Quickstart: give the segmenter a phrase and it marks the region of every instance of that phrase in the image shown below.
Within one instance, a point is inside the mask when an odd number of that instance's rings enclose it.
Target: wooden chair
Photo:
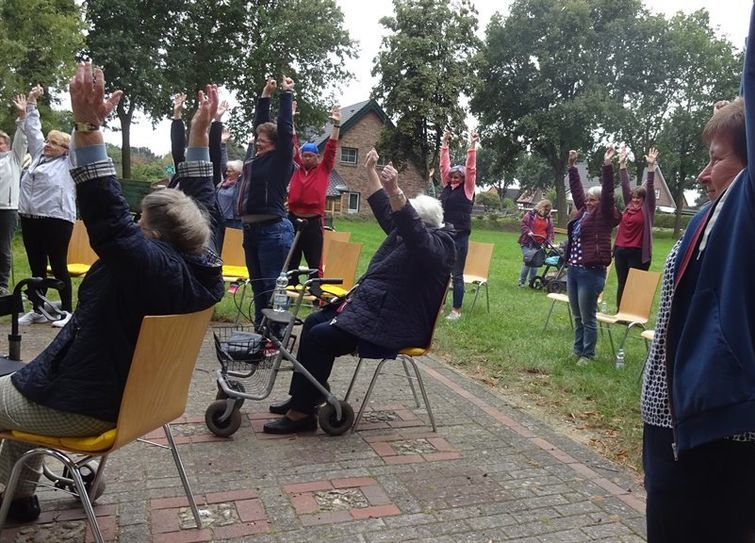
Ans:
[[[645,330],[640,334],[643,339],[644,339],[646,347],[646,348],[649,352],[650,343],[654,340],[654,330]]]
[[[362,244],[335,240],[331,240],[323,259],[323,277],[336,278],[342,279],[343,283],[339,285],[322,284],[321,288],[325,293],[337,296],[345,295],[354,285],[356,278],[356,273],[362,248]]]
[[[103,542],[92,504],[97,495],[97,491],[108,455],[148,433],[162,426],[198,528],[202,527],[201,519],[182,463],[171,432],[169,423],[184,413],[193,370],[213,310],[212,306],[204,311],[180,315],[146,316],[143,320],[123,395],[116,427],[98,436],[84,437],[54,437],[15,431],[0,433],[0,438],[28,443],[39,447],[26,452],[15,464],[9,478],[0,510],[0,530],[3,526],[25,459],[41,454],[56,458],[70,470],[76,491],[81,501],[96,542]],[[97,470],[88,492],[82,478],[80,468],[92,457],[100,457]],[[86,455],[85,461],[74,461],[71,454]]]
[[[328,230],[324,230],[323,235],[323,247],[322,254],[324,260],[326,253],[327,255],[329,245],[331,241],[349,242],[351,237],[351,232],[339,231]]]
[[[643,328],[649,319],[656,291],[660,278],[660,273],[630,268],[626,284],[618,312],[613,315],[598,313],[597,319],[601,327],[607,328],[613,355],[616,356],[617,349],[615,349],[610,327],[616,325],[623,325],[626,329],[618,350],[622,350],[630,329],[636,326]]]
[[[448,289],[447,285],[440,302],[428,343],[421,347],[408,347],[401,350],[395,358],[387,357],[381,359],[374,373],[352,427],[352,433],[356,430],[371,396],[373,389],[385,363],[389,360],[400,360],[417,408],[421,407],[413,380],[417,381],[429,417],[433,432],[437,432],[437,427],[420,371],[414,359],[428,353],[431,347],[436,326],[441,314]],[[360,356],[343,401],[347,401],[350,395],[365,357]],[[412,366],[414,373],[414,377],[409,373],[408,364]]]
[[[80,277],[86,274],[94,263],[99,257],[91,247],[87,231],[85,226],[82,220],[76,220],[74,224],[71,239],[70,238],[67,254],[67,267],[69,274],[73,277]],[[53,272],[49,265],[47,269],[48,274]]]
[[[243,231],[239,229],[227,227],[225,231],[224,241],[221,253],[221,257],[223,264],[222,272],[224,281],[229,282],[249,280],[249,273],[246,264],[245,254],[243,248]]]
[[[464,283],[473,285],[475,289],[475,294],[471,309],[473,309],[476,303],[480,288],[485,287],[488,314],[490,312],[488,286],[488,276],[494,245],[495,244],[470,241],[463,274]]]
[[[569,302],[568,294],[564,293],[550,293],[546,295],[548,299],[553,300],[547,316],[544,327],[543,332],[547,330],[548,323],[556,303],[565,303],[567,310],[570,324],[572,329],[574,328],[573,319]],[[605,290],[604,286],[604,290],[600,292],[597,302],[599,307],[603,300]],[[606,269],[606,284],[607,284],[612,265],[608,265]]]

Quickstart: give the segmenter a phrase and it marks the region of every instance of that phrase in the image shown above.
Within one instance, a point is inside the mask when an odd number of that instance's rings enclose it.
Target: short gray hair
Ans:
[[[425,225],[432,228],[439,228],[443,223],[443,210],[441,202],[435,198],[425,195],[419,195],[409,201]]]
[[[242,173],[243,169],[243,161],[239,160],[231,160],[233,161],[228,161],[226,165],[226,170],[236,171],[234,172]]]
[[[600,199],[602,195],[602,187],[600,186],[594,186],[589,188],[587,192],[587,196],[591,196]]]
[[[207,248],[211,235],[211,230],[208,214],[197,205],[191,197],[176,189],[162,189],[151,193],[144,197],[141,204],[143,216],[147,228],[156,232],[161,240],[173,245],[178,251],[193,254],[200,254]]]

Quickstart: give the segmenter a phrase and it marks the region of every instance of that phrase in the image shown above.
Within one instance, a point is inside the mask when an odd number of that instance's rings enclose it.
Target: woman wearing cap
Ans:
[[[336,105],[332,109],[330,117],[332,125],[332,130],[321,159],[318,146],[313,143],[306,143],[300,147],[300,152],[295,155],[294,160],[298,166],[290,180],[288,200],[289,218],[294,225],[297,219],[304,219],[308,221],[301,231],[301,235],[292,255],[289,269],[298,269],[303,254],[309,268],[322,270],[323,233],[327,190],[331,172],[334,166],[340,127],[340,107]]]
[[[441,194],[441,201],[443,206],[445,223],[453,225],[455,230],[456,262],[452,271],[453,301],[453,308],[446,318],[451,321],[460,318],[464,292],[463,272],[467,255],[469,238],[471,231],[471,215],[474,198],[476,175],[476,144],[479,138],[477,133],[471,133],[465,166],[457,165],[451,167],[448,144],[451,135],[450,131],[446,130],[443,137],[443,141],[440,152],[440,160],[441,180],[444,188]]]
[[[72,293],[71,280],[67,268],[67,253],[76,217],[75,185],[69,174],[68,158],[70,135],[57,130],[50,130],[46,140],[43,136],[39,112],[36,106],[37,98],[44,92],[41,86],[35,86],[27,96],[27,125],[28,149],[32,157],[32,163],[21,179],[19,213],[23,240],[32,275],[38,277],[45,277],[48,260],[54,277],[62,282],[64,286],[60,289],[61,309],[66,313],[64,318],[54,322],[53,326],[62,327],[69,321],[72,310]],[[23,325],[49,322],[47,318],[35,308],[18,320]]]

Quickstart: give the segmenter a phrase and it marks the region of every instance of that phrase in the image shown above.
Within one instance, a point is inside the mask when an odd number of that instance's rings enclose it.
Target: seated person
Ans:
[[[208,86],[208,97],[200,92],[199,106],[192,123],[187,160],[177,167],[183,192],[167,188],[147,195],[142,202],[143,215],[138,224],[133,221],[117,180],[112,162],[108,159],[99,127],[117,104],[123,92],[117,91],[104,101],[104,78],[101,70],[92,70],[91,64],[80,64],[69,85],[76,130],[73,137],[78,165],[70,171],[75,182],[80,212],[98,259],[86,275],[79,288],[79,303],[70,321],[44,351],[17,373],[0,378],[0,428],[54,436],[93,436],[114,428],[143,316],[195,312],[212,306],[224,296],[220,261],[209,250],[211,231],[206,208],[215,202],[207,132],[217,100],[217,90]],[[26,463],[8,516],[18,522],[34,521],[41,513],[35,491],[42,461],[39,456]],[[5,440],[0,446],[0,483],[6,483],[16,459],[33,446]]]
[[[377,356],[396,355],[402,348],[426,345],[430,339],[455,259],[453,227],[442,225],[443,210],[440,202],[428,196],[418,196],[409,203],[397,184],[397,172],[389,163],[378,176],[375,166],[379,157],[373,148],[368,154],[366,164],[369,183],[369,203],[377,220],[388,236],[376,252],[358,286],[338,309],[325,309],[309,316],[303,326],[297,358],[324,387],[330,375],[335,357],[351,353],[358,349],[364,355]],[[271,411],[286,414],[283,418],[265,424],[264,432],[281,434],[316,430],[315,409],[323,400],[317,389],[301,374],[295,373],[292,378],[289,401],[271,407]]]

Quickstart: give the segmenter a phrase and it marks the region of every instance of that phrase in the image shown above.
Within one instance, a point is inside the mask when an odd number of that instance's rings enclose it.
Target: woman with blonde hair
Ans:
[[[537,249],[546,241],[552,243],[554,239],[554,233],[552,221],[550,215],[552,207],[550,200],[542,199],[536,204],[535,208],[525,213],[521,223],[521,235],[518,242],[522,249],[523,257],[523,262],[519,278],[518,285],[521,289],[527,284],[531,285],[532,281],[536,275],[538,267],[529,265],[526,259],[526,253],[528,250]]]

